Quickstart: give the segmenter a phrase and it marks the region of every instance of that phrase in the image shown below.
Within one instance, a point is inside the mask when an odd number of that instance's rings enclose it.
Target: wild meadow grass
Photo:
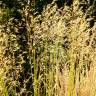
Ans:
[[[0,80],[0,96],[95,96],[96,94],[96,64],[95,66],[96,60],[96,22],[92,28],[90,28],[90,24],[87,22],[86,18],[86,14],[85,14],[78,8],[79,6],[79,2],[78,0],[74,1],[73,6],[69,7],[65,5],[60,9],[58,9],[56,4],[53,3],[48,5],[44,8],[43,9],[42,13],[36,16],[32,15],[29,11],[30,11],[30,9],[27,5],[22,11],[22,17],[24,19],[19,22],[17,20],[15,25],[10,19],[5,25],[3,24],[0,25]]]

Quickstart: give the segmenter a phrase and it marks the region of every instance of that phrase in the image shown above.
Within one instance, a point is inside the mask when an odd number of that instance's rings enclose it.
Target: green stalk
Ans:
[[[37,75],[37,71],[38,71],[36,62],[35,55],[35,49],[34,52],[34,57],[33,61],[34,67],[34,96],[38,96],[38,84]]]

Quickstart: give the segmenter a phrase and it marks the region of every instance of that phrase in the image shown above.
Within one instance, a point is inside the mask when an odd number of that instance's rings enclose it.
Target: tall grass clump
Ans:
[[[96,61],[96,32],[95,34],[96,28],[96,22],[95,24],[96,19],[95,12],[96,14],[95,5],[95,0],[91,1],[89,0],[85,1],[75,0],[68,0],[64,1],[60,0],[48,0],[50,1],[43,0],[29,1],[31,0],[25,1],[20,0],[18,1],[12,0],[14,3],[5,0],[0,3],[1,4],[0,11],[1,16],[0,19],[0,70],[1,68],[0,77],[0,95],[3,96],[95,96],[96,94],[96,75],[95,65]]]

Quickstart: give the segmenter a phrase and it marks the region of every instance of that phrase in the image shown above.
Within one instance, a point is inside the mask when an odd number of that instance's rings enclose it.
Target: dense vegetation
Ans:
[[[96,0],[1,0],[0,3],[0,96],[95,96],[96,94]]]

